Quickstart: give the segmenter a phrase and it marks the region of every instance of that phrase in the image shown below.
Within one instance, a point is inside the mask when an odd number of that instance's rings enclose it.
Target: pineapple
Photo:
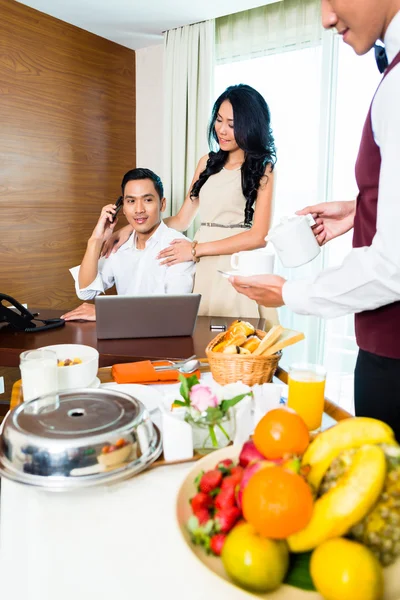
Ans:
[[[363,520],[351,528],[347,535],[367,546],[375,555],[384,567],[393,563],[400,554],[400,446],[381,445],[386,457],[387,471],[385,483],[379,499],[371,511],[365,516]],[[333,461],[322,481],[318,495],[322,495],[335,486],[338,480],[349,468],[356,450],[352,449],[343,452]]]

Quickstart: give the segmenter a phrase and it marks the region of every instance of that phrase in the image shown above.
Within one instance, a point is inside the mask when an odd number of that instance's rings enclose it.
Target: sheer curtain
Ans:
[[[259,91],[269,104],[278,157],[276,168],[273,223],[278,222],[282,216],[288,215],[308,204],[324,200],[321,196],[323,182],[319,173],[322,150],[325,140],[321,138],[322,41],[325,34],[321,26],[320,9],[320,0],[285,0],[281,2],[216,20],[216,59],[215,84],[217,96],[226,86],[238,83],[247,83]],[[318,361],[322,323],[320,319],[295,314],[284,308],[280,310],[280,319],[285,326],[306,332],[306,340],[285,351],[283,359],[284,366],[295,360]],[[284,277],[299,278],[310,276],[321,269],[322,261],[321,256],[308,265],[295,270],[284,269],[277,261],[276,272]]]
[[[182,204],[194,174],[199,158],[208,152],[208,148],[206,132],[213,99],[213,84],[215,37],[215,21],[212,20],[168,31],[164,36],[165,58],[165,78],[166,86],[164,108],[164,121],[165,125],[164,138],[164,174],[165,193],[167,200],[167,215],[176,214]],[[195,222],[187,233],[191,238],[198,226]]]

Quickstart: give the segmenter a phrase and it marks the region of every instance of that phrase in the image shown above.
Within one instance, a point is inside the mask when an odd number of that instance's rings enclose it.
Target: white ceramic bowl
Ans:
[[[90,385],[95,379],[97,375],[99,363],[99,354],[97,350],[89,346],[77,344],[60,344],[43,347],[42,349],[47,349],[55,352],[58,360],[62,360],[78,358],[82,360],[82,363],[63,367],[58,367],[58,390],[65,390],[77,388],[84,388]]]

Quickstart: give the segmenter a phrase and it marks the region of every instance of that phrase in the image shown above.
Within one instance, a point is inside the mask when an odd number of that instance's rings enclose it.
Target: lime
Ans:
[[[229,576],[240,586],[253,592],[266,592],[276,589],[282,582],[286,574],[289,562],[288,549],[285,541],[278,541],[260,537],[251,524],[245,523],[239,523],[228,535],[223,548],[221,556],[224,567]]]
[[[311,576],[318,592],[327,600],[378,600],[382,598],[383,592],[383,573],[381,565],[369,549],[361,544],[342,538],[334,538],[323,543],[315,549],[312,555],[310,566]]]

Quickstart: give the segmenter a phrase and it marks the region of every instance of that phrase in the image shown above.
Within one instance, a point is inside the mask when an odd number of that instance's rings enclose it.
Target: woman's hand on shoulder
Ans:
[[[131,225],[128,225],[113,233],[110,237],[104,244],[101,251],[101,257],[105,257],[108,258],[111,254],[116,252],[129,238],[132,233],[133,229]]]
[[[192,243],[188,240],[184,239],[174,239],[167,248],[164,249],[158,254],[157,259],[161,261],[160,265],[170,266],[184,262],[193,261],[192,247]]]

